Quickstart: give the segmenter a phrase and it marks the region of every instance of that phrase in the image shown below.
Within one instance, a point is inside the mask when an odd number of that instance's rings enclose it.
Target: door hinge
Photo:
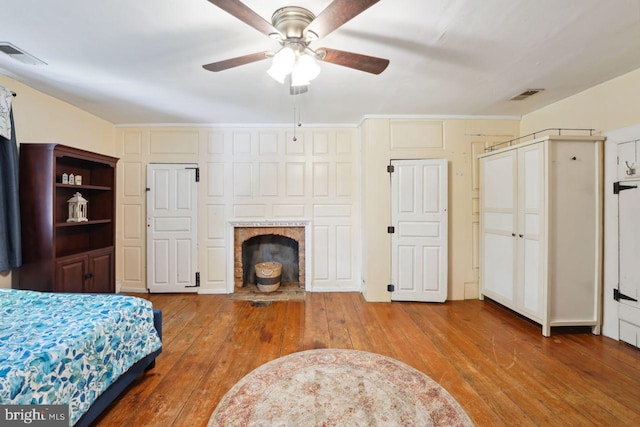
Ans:
[[[388,226],[387,231],[388,234],[391,234],[395,233],[395,227],[393,226]]]
[[[188,288],[200,287],[200,272],[196,272],[195,275],[195,285],[190,285],[184,287]]]
[[[620,191],[637,188],[637,186],[625,185],[624,185],[619,182],[615,182],[613,185],[613,194],[617,195],[618,193],[619,195]]]
[[[395,285],[391,284],[388,284],[387,287],[387,291],[390,292],[394,292],[395,290]]]
[[[621,293],[619,290],[620,289],[614,289],[614,300],[616,301],[625,300],[637,302],[638,300],[636,299]]]
[[[395,171],[395,167],[392,165],[388,165],[387,168],[387,172],[389,173],[393,173]]]
[[[199,182],[200,180],[200,171],[199,167],[188,167],[184,169],[193,170],[195,171],[195,182]]]

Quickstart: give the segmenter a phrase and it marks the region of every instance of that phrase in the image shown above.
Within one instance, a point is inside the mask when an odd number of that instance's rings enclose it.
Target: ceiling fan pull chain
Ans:
[[[297,142],[296,131],[296,107],[297,107],[294,103],[294,107],[293,114],[294,112],[293,123],[293,142]]]

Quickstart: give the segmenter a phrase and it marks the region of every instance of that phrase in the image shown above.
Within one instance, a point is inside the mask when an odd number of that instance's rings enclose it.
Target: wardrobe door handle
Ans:
[[[514,237],[517,235],[514,233],[511,234],[513,238]]]
[[[522,238],[525,236],[523,234],[519,234],[519,237]]]

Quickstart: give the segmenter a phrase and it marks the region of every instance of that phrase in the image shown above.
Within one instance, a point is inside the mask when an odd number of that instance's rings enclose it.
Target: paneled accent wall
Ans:
[[[121,281],[123,290],[143,292],[146,288],[146,164],[151,163],[197,163],[200,168],[200,180],[198,192],[199,268],[201,275],[201,293],[225,293],[227,288],[228,269],[233,268],[233,260],[228,258],[230,242],[226,232],[228,221],[238,220],[303,219],[312,221],[312,267],[311,288],[315,291],[337,291],[360,290],[359,276],[358,205],[359,190],[358,169],[359,147],[356,128],[298,128],[294,142],[292,130],[279,128],[124,127],[117,130],[118,182],[117,279]]]
[[[361,189],[362,231],[361,236],[362,282],[365,298],[370,301],[390,301],[390,295],[386,287],[391,281],[391,237],[385,230],[391,221],[391,199],[389,177],[385,167],[394,159],[444,158],[449,162],[449,227],[448,234],[449,250],[448,299],[473,299],[478,297],[479,254],[478,250],[479,222],[478,154],[482,153],[485,147],[512,138],[518,134],[519,121],[514,120],[432,119],[370,118],[362,123]]]

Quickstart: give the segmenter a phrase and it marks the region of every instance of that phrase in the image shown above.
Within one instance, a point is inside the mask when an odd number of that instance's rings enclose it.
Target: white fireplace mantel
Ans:
[[[305,227],[310,226],[311,220],[233,220],[229,221],[229,225],[233,228],[240,227]]]
[[[311,220],[307,219],[265,219],[263,220],[231,220],[227,222],[227,233],[229,245],[227,276],[227,293],[234,293],[234,249],[235,245],[234,238],[234,229],[244,227],[262,227],[266,228],[273,227],[304,227],[305,249],[305,291],[312,291],[312,259]]]

